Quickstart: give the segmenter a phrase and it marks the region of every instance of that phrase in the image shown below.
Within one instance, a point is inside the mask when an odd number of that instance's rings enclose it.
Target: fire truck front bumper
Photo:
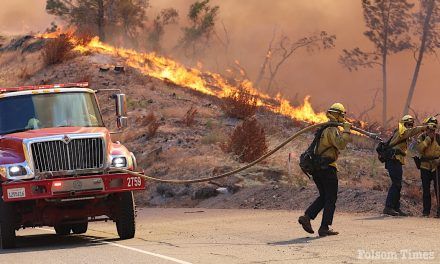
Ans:
[[[10,202],[27,200],[48,199],[58,199],[63,200],[76,199],[82,197],[99,196],[118,192],[142,190],[146,188],[145,182],[142,178],[123,173],[113,174],[73,177],[59,178],[40,180],[34,180],[15,182],[6,182],[2,183],[3,201]]]

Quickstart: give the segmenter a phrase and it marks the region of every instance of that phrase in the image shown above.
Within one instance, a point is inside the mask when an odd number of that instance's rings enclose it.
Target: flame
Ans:
[[[74,50],[85,54],[96,53],[114,56],[124,59],[127,65],[136,69],[145,75],[168,81],[176,84],[205,94],[222,98],[237,90],[237,88],[228,83],[224,77],[216,73],[201,70],[202,66],[200,62],[197,68],[188,68],[181,64],[171,59],[165,57],[159,56],[154,53],[142,53],[129,49],[121,48],[117,48],[99,41],[99,37],[94,37],[88,44],[84,45],[73,37],[71,37],[71,41],[75,46]],[[289,117],[296,120],[311,123],[317,123],[324,122],[328,120],[324,112],[315,112],[310,102],[310,96],[305,97],[302,105],[295,107],[286,99],[279,95],[274,98],[265,93],[258,91],[249,80],[241,81],[241,86],[257,97],[257,105],[268,108],[272,111]],[[35,37],[41,38],[55,38],[64,32],[60,30],[55,32],[40,34]],[[240,65],[237,60],[236,64]]]

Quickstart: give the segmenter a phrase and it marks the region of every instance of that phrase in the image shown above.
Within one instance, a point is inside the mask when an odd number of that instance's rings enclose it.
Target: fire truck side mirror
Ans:
[[[114,95],[116,108],[117,123],[117,127],[119,128],[123,128],[127,126],[127,112],[126,95],[124,94],[116,94]]]

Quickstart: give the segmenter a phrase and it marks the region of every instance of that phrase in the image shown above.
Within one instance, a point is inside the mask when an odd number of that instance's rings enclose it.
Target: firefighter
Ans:
[[[424,124],[431,126],[427,131],[418,137],[416,149],[420,155],[420,166],[422,184],[423,196],[423,213],[422,211],[424,217],[429,217],[431,209],[431,182],[434,181],[434,187],[436,195],[437,207],[436,218],[440,217],[440,210],[438,192],[438,179],[440,151],[440,134],[436,133],[436,130],[438,123],[437,119],[434,117],[430,117],[424,120]]]
[[[414,127],[414,118],[409,115],[405,115],[399,122],[398,127],[394,132],[390,142],[390,150],[394,152],[389,159],[385,161],[385,167],[387,170],[392,182],[388,192],[384,209],[383,214],[394,216],[407,216],[407,213],[403,212],[400,207],[400,195],[402,186],[403,166],[405,163],[405,157],[407,153],[408,143],[409,139],[427,130],[427,126],[420,126]]]
[[[341,150],[345,149],[347,145],[351,140],[350,132],[351,124],[345,121],[345,109],[343,105],[339,103],[335,103],[327,110],[327,116],[330,121],[343,123],[343,129],[342,134],[337,127],[328,127],[323,130],[316,153],[321,157],[321,160],[325,160],[327,164],[321,164],[315,173],[311,174],[319,192],[319,196],[308,208],[303,216],[299,217],[298,221],[306,232],[310,233],[314,233],[310,220],[315,219],[321,210],[323,210],[321,225],[318,231],[319,236],[339,235],[338,233],[330,228],[332,224],[335,210],[335,206],[337,198],[338,188],[337,168],[336,161]]]

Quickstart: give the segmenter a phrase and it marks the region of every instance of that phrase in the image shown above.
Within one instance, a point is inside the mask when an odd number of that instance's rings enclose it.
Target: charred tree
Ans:
[[[375,48],[373,51],[364,51],[357,47],[351,50],[344,49],[339,61],[346,68],[351,71],[361,68],[370,68],[377,66],[381,66],[382,84],[382,123],[384,127],[387,125],[388,83],[388,58],[391,54],[395,54],[411,48],[411,44],[409,32],[411,17],[410,10],[415,6],[407,0],[362,0],[362,5],[365,23],[368,29],[363,34],[374,44]]]
[[[439,4],[437,0],[420,0],[420,12],[415,14],[415,28],[419,28],[415,33],[416,36],[420,38],[420,44],[418,45],[418,49],[416,49],[415,53],[418,53],[412,79],[408,93],[405,105],[404,104],[403,115],[408,114],[410,109],[412,100],[415,92],[416,86],[424,57],[425,53],[434,53],[436,48],[440,48],[440,34],[438,31],[438,26],[440,22],[440,15]]]

